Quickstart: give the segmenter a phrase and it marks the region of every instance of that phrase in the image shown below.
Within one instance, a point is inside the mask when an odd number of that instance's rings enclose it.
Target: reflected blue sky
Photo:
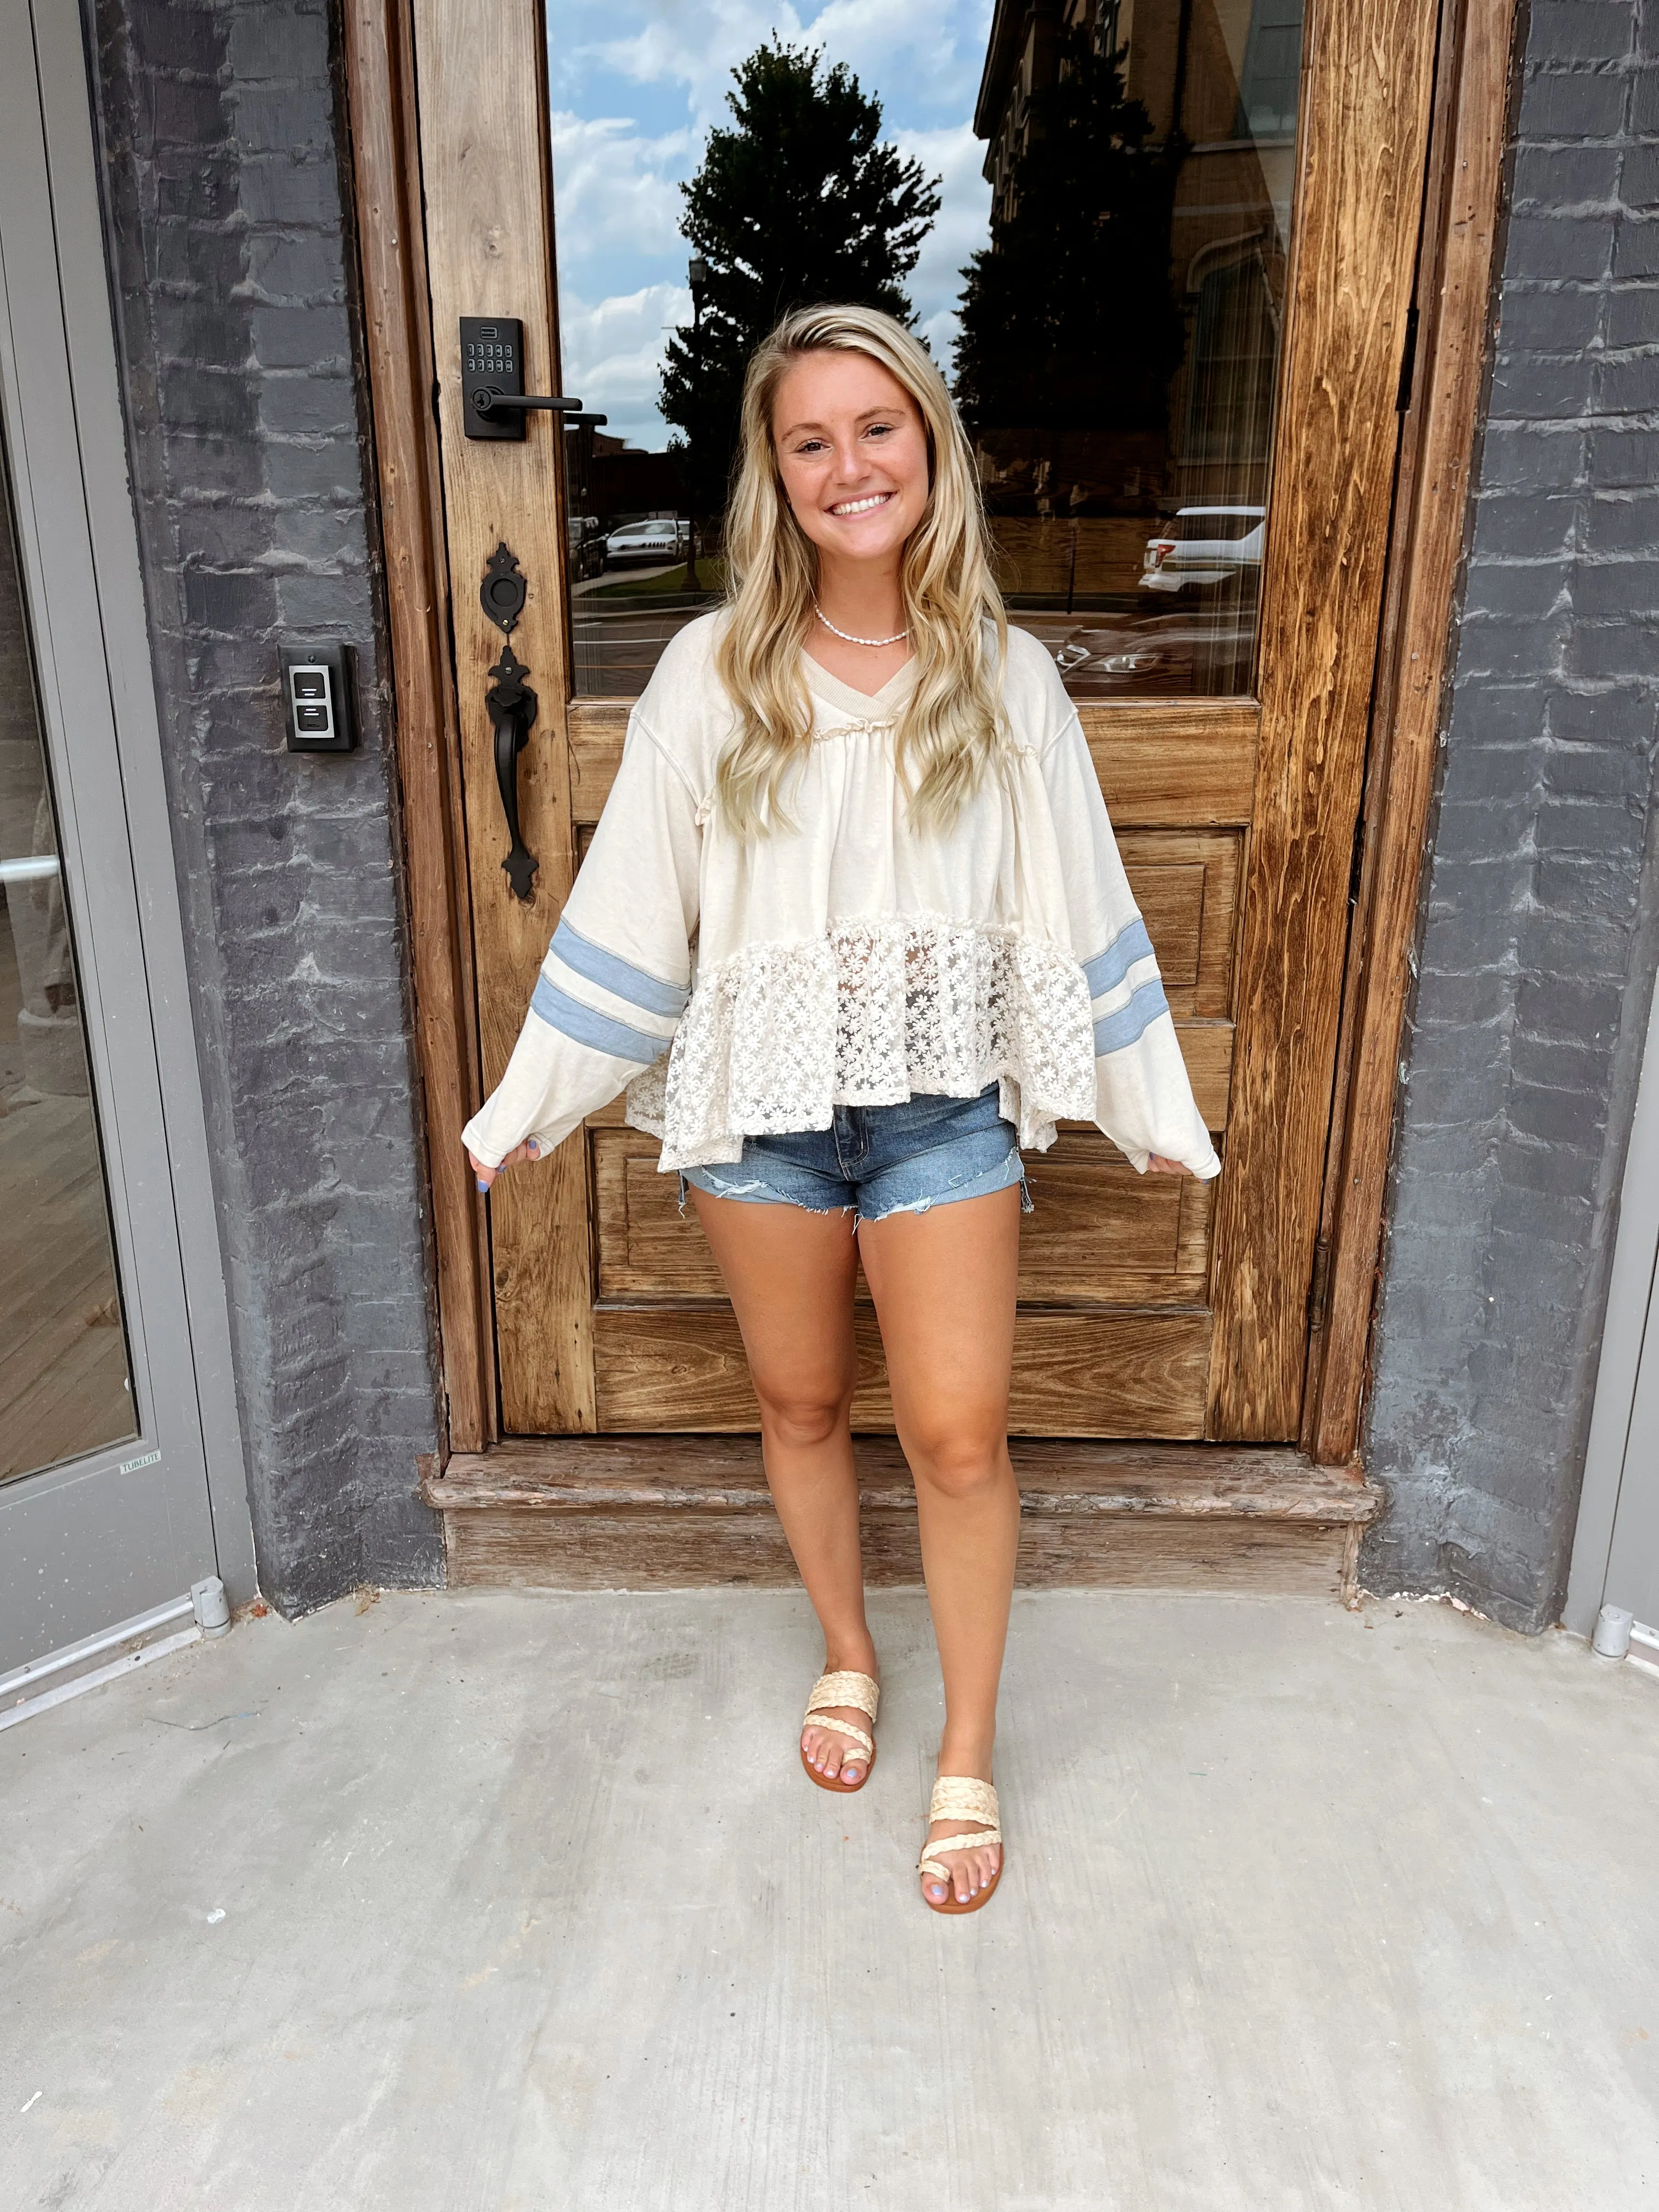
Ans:
[[[961,266],[986,236],[991,190],[979,173],[986,148],[971,135],[971,118],[989,27],[990,0],[831,0],[822,7],[784,8],[744,0],[549,0],[550,64],[564,387],[608,414],[611,433],[653,448],[667,435],[655,406],[659,366],[667,329],[690,314],[678,184],[694,173],[708,126],[730,118],[724,105],[733,65],[770,35],[821,46],[828,60],[845,62],[883,104],[884,135],[942,179],[943,207],[908,285],[921,331],[948,370]]]

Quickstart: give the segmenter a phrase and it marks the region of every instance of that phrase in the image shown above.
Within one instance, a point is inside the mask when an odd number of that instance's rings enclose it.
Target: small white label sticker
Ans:
[[[125,1475],[145,1468],[159,1463],[162,1456],[161,1451],[157,1449],[121,1463],[118,1470],[118,1474]]]

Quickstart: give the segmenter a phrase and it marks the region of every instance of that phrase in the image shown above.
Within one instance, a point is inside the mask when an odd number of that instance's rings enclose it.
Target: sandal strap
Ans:
[[[994,1828],[976,1832],[957,1834],[935,1838],[925,1846],[923,1854],[917,1863],[917,1871],[947,1881],[951,1880],[951,1870],[928,1854],[935,1852],[964,1850],[1001,1842],[1000,1832]]]
[[[808,1714],[830,1707],[851,1708],[864,1712],[873,1723],[877,1717],[880,1694],[878,1684],[868,1675],[853,1671],[840,1671],[823,1674],[814,1686],[807,1706]]]
[[[939,1776],[934,1783],[930,1799],[929,1822],[949,1819],[969,1819],[994,1828],[999,1824],[998,1795],[993,1784],[975,1777]]]
[[[943,1820],[966,1820],[977,1824],[972,1832],[933,1838],[926,1844],[916,1870],[948,1881],[951,1871],[928,1854],[974,1849],[1001,1842],[997,1793],[993,1785],[975,1777],[940,1776],[934,1784],[930,1801],[929,1824]]]
[[[803,1723],[803,1729],[809,1725],[841,1734],[854,1741],[870,1759],[873,1759],[875,1746],[869,1735],[852,1724],[817,1713],[810,1708]]]

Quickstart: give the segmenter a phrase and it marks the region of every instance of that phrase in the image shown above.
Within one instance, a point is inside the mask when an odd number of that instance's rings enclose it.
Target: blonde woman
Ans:
[[[1047,652],[1008,623],[989,569],[974,464],[943,380],[925,349],[895,320],[865,308],[815,307],[787,315],[750,363],[727,535],[728,602],[671,643],[631,717],[618,776],[553,940],[503,1081],[464,1133],[483,1190],[503,1166],[543,1156],[626,1085],[630,1122],[661,1136],[660,1170],[678,1175],[725,1275],[753,1375],[769,1485],[825,1639],[825,1668],[809,1699],[799,1755],[811,1781],[843,1794],[863,1787],[873,1764],[879,1664],[866,1616],[852,1436],[854,1273],[861,1261],[880,1324],[897,1432],[915,1481],[923,1563],[944,1679],[945,1719],[921,1872],[922,1899],[937,1912],[975,1911],[995,1891],[1004,1860],[992,1756],[1020,1510],[1006,1437],[1024,1179],[1020,1151],[1049,1146],[1060,1116],[1096,1121],[1139,1170],[1214,1176],[1219,1165],[1193,1100],[1146,933],[1130,895],[1079,720]]]

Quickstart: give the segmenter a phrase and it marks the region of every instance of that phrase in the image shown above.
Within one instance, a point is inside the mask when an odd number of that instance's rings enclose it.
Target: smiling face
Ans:
[[[827,349],[805,353],[779,381],[773,410],[773,441],[786,497],[802,528],[830,566],[848,562],[896,566],[900,551],[925,514],[930,485],[927,436],[920,410],[892,374],[869,356],[854,350]]]

